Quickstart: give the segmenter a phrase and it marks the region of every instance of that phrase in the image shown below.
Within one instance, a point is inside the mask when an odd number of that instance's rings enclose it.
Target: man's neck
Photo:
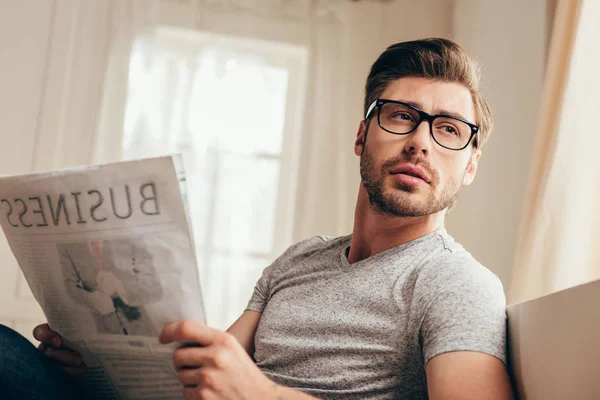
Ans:
[[[367,193],[361,185],[356,206],[353,232],[348,259],[351,264],[362,260],[389,249],[422,237],[444,226],[445,210],[425,217],[396,217],[379,214],[374,212],[369,202]]]

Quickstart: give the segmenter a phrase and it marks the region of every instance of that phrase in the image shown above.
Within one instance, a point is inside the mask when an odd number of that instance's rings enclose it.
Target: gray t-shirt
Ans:
[[[301,242],[291,247],[264,271],[256,286],[247,309],[263,313],[255,336],[255,360],[258,367],[270,378],[281,385],[298,389],[321,399],[428,399],[425,365],[431,358],[446,352],[466,350],[487,353],[505,362],[506,306],[502,284],[494,274],[480,264],[443,229],[350,265],[347,259],[351,236],[336,238],[316,237]]]

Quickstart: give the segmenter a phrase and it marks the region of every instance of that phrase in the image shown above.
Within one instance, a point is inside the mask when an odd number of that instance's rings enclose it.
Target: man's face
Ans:
[[[462,184],[470,184],[475,176],[480,151],[472,152],[472,144],[460,151],[449,150],[438,145],[431,137],[429,123],[424,120],[415,131],[406,135],[395,135],[387,132],[380,128],[377,121],[377,110],[374,110],[366,126],[363,121],[360,125],[355,146],[355,153],[361,157],[360,166],[361,177],[372,207],[376,212],[386,215],[404,217],[420,217],[436,213],[453,205]],[[474,106],[469,90],[461,84],[430,80],[417,77],[405,77],[390,83],[379,98],[414,103],[422,110],[430,114],[453,113],[470,122],[475,122]],[[423,179],[413,176],[420,175]],[[364,141],[365,132],[367,137]]]

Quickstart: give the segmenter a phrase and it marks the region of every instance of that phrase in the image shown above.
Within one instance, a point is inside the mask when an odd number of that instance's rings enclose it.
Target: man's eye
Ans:
[[[413,120],[412,116],[408,113],[394,113],[396,114],[392,114],[391,118],[396,119],[402,120],[411,121]]]
[[[445,134],[446,133],[453,135],[457,135],[457,131],[454,126],[448,125],[447,125],[443,127],[442,128]]]

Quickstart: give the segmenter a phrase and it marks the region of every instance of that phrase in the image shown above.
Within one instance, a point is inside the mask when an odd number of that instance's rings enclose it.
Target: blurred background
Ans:
[[[400,41],[436,36],[454,39],[482,64],[482,90],[491,106],[496,126],[484,150],[475,184],[464,189],[447,222],[447,230],[480,261],[500,277],[509,293],[525,193],[532,157],[557,0],[419,0],[95,0],[1,0],[0,5],[0,115],[2,139],[0,173],[13,174],[183,152],[188,176],[190,210],[209,324],[225,329],[243,310],[263,269],[291,244],[313,235],[342,235],[350,233],[359,181],[358,162],[352,147],[362,112],[363,88],[370,65],[387,46]],[[27,334],[43,317],[29,291],[3,238],[0,247],[2,275],[0,321]]]

